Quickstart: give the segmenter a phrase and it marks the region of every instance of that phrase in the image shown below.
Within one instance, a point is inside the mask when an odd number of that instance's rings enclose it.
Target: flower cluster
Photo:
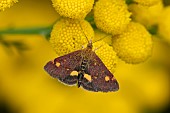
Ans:
[[[3,11],[7,8],[11,7],[14,3],[18,2],[18,0],[0,0],[0,11]]]
[[[52,0],[53,5],[57,12],[62,17],[56,23],[53,28],[51,35],[50,41],[54,49],[59,56],[67,54],[76,50],[80,50],[82,45],[87,45],[88,40],[92,39],[94,50],[97,48],[95,52],[104,63],[111,72],[115,71],[117,60],[119,58],[127,63],[134,64],[140,63],[145,61],[151,56],[153,44],[152,40],[151,35],[144,26],[142,22],[138,22],[136,18],[140,17],[134,10],[135,4],[126,5],[125,0],[100,0],[96,1],[92,0]],[[155,3],[160,10],[163,7],[159,0],[145,0],[145,2],[138,0],[134,0],[133,3],[137,3],[147,9],[146,7],[154,7]],[[153,14],[153,16],[148,17],[148,22],[151,17],[153,18],[157,16]],[[133,18],[129,17],[132,15]],[[141,17],[145,18],[145,16]],[[154,22],[154,24],[158,21]]]

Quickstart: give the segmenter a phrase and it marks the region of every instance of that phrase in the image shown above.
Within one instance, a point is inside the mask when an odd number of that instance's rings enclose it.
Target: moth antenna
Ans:
[[[93,43],[94,43],[103,39],[107,37],[108,36],[109,36],[107,33],[106,35],[98,40],[94,41]]]
[[[107,33],[106,35],[98,40],[94,41],[93,43],[94,43],[103,39],[107,37],[108,36],[109,36]],[[97,48],[96,48],[93,50],[94,52],[103,46],[102,44],[101,46],[100,46]]]
[[[80,23],[80,22],[79,20],[80,27],[83,32],[84,36],[85,36],[87,41],[88,41],[89,44],[90,42],[87,37],[86,34],[85,34],[83,29]]]
[[[96,48],[93,50],[94,52],[103,46],[102,44],[101,46],[100,46],[97,48]]]

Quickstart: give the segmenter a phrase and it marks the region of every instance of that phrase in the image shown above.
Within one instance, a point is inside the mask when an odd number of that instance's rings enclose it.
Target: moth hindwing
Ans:
[[[54,59],[54,61],[50,61],[46,64],[44,68],[47,72],[49,74],[53,77],[68,85],[72,85],[77,84],[79,88],[81,85],[83,88],[87,90],[96,92],[100,91],[102,92],[117,91],[119,88],[118,82],[117,81],[112,73],[108,70],[104,64],[100,59],[95,53],[96,52],[92,51],[92,43],[88,43],[87,48],[73,52],[63,56]]]

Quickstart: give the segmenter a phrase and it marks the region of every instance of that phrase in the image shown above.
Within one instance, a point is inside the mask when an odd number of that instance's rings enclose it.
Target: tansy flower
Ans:
[[[94,2],[94,0],[52,0],[53,4],[53,5],[56,10],[61,16],[68,17],[74,19],[84,19],[86,15],[90,12],[93,6]]]
[[[110,45],[112,45],[112,35],[105,33],[97,29],[95,29],[94,32],[94,42],[101,40],[105,42]]]
[[[151,6],[161,1],[162,0],[132,0],[135,2],[139,4],[147,6]]]
[[[163,11],[159,20],[158,28],[159,30],[158,31],[161,36],[170,43],[170,6],[166,7]]]
[[[119,34],[123,32],[126,28],[131,19],[129,18],[131,14],[132,13],[129,13],[127,9],[127,4],[126,6],[125,1],[121,0],[107,0],[109,1],[103,0],[98,0],[100,1],[96,2],[94,9],[94,19],[97,27],[103,31],[107,33],[111,33],[113,35]]]
[[[113,73],[115,72],[115,70],[117,62],[117,58],[116,53],[111,46],[109,46],[106,42],[102,41],[98,41],[94,43],[93,44],[93,49],[97,55],[102,61],[109,70]]]
[[[0,11],[3,11],[7,8],[11,7],[14,3],[18,2],[18,0],[0,0]]]
[[[125,32],[119,35],[114,36],[113,39],[113,47],[117,54],[121,59],[127,63],[134,63],[132,64],[140,63],[144,61],[150,56],[151,56],[152,50],[152,40],[151,36],[145,28],[145,27],[138,23],[131,22],[128,26]]]
[[[88,42],[86,38],[87,36],[88,40],[89,40],[94,37],[94,32],[91,26],[87,21],[83,20],[76,20],[65,18],[63,18],[55,24],[52,30],[51,35],[50,41],[52,45],[52,46],[56,52],[59,56],[67,54],[76,50],[78,50],[82,48],[82,45],[87,44]]]
[[[163,4],[161,0],[160,2],[156,3],[156,4],[149,7],[138,4],[133,4],[129,5],[129,9],[132,13],[132,17],[135,21],[139,22],[144,25],[148,27],[149,27],[158,23],[158,19],[163,9]]]

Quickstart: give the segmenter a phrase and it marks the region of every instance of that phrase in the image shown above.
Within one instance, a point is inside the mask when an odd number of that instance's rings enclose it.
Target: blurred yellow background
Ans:
[[[19,52],[13,47],[6,48],[5,46],[0,43],[0,113],[69,113],[67,112],[76,113],[169,113],[170,97],[169,93],[170,65],[170,45],[154,37],[154,46],[153,55],[147,62],[136,65],[125,64],[123,61],[119,61],[115,74],[114,74],[120,85],[120,89],[118,92],[104,93],[99,92],[99,93],[90,92],[76,87],[71,87],[63,85],[55,79],[51,78],[44,70],[43,67],[48,61],[57,57],[49,43],[42,35],[31,35],[1,34],[0,38],[9,41],[20,41],[28,46],[27,50]],[[14,6],[0,13],[0,30],[8,28],[18,28],[41,27],[45,27],[53,24],[57,20],[58,16],[54,9],[50,0],[21,0],[17,3]]]

